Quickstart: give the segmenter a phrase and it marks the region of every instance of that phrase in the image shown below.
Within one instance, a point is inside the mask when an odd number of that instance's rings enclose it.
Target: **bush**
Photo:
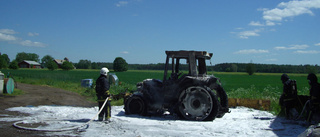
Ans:
[[[70,70],[74,69],[74,67],[72,63],[67,61],[64,61],[61,67],[63,70]]]
[[[48,55],[44,56],[41,60],[42,64],[42,68],[43,67],[49,68],[48,67],[50,64],[54,59],[52,56]]]
[[[47,63],[47,67],[48,69],[53,71],[54,70],[58,68],[58,66],[52,59],[52,61]]]
[[[249,63],[246,68],[246,72],[250,75],[253,75],[256,70],[255,65],[253,63]]]
[[[19,63],[15,60],[11,62],[9,66],[9,69],[15,69],[15,70],[19,68],[18,64]]]
[[[121,72],[129,70],[128,69],[128,63],[123,58],[119,57],[118,57],[114,60],[113,65],[113,67],[114,71]]]

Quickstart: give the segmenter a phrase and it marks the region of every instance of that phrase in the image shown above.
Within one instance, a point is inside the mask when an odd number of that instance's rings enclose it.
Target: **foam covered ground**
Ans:
[[[260,136],[297,136],[303,132],[307,127],[303,126],[302,122],[296,122],[277,117],[268,112],[243,107],[231,108],[231,113],[226,113],[223,118],[218,118],[213,121],[205,122],[180,120],[170,115],[155,117],[147,117],[135,115],[125,115],[124,113],[123,106],[112,106],[112,117],[110,123],[95,121],[91,122],[87,128],[81,128],[81,131],[74,130],[59,132],[46,132],[47,135],[58,135],[81,136],[123,136],[131,137],[136,136],[146,137],[155,136],[174,136],[178,137],[211,136]],[[20,124],[23,126],[31,126],[36,127],[39,129],[54,129],[67,128],[71,126],[75,126],[82,125],[96,115],[98,111],[97,107],[88,108],[65,106],[39,106],[37,107],[17,107],[6,109],[10,111],[16,111],[30,114],[29,116],[13,117],[9,115],[0,117],[0,121],[19,121],[23,120],[27,124]],[[28,124],[29,121],[32,124]]]

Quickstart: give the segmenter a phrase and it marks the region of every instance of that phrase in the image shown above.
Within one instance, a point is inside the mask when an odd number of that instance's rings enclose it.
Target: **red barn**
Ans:
[[[19,63],[18,64],[19,68],[41,68],[41,66],[38,62],[25,60]]]

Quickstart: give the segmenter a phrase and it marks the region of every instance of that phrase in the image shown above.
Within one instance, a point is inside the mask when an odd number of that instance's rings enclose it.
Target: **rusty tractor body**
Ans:
[[[160,115],[166,112],[176,115],[183,119],[201,121],[213,121],[216,117],[218,118],[222,117],[225,113],[229,111],[228,106],[228,98],[226,93],[220,83],[219,79],[212,75],[207,75],[206,66],[206,60],[211,60],[212,54],[205,51],[166,51],[167,56],[166,61],[163,80],[151,79],[147,79],[137,84],[137,91],[125,100],[125,104],[124,108],[126,114],[153,115]],[[180,71],[181,63],[184,59],[190,71],[186,74]]]

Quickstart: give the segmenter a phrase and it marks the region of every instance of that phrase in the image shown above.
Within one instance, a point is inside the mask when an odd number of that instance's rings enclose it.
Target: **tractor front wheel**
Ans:
[[[125,114],[133,114],[146,115],[147,110],[145,109],[147,109],[146,104],[144,100],[141,96],[136,95],[132,95],[132,96],[128,98],[125,104]]]

